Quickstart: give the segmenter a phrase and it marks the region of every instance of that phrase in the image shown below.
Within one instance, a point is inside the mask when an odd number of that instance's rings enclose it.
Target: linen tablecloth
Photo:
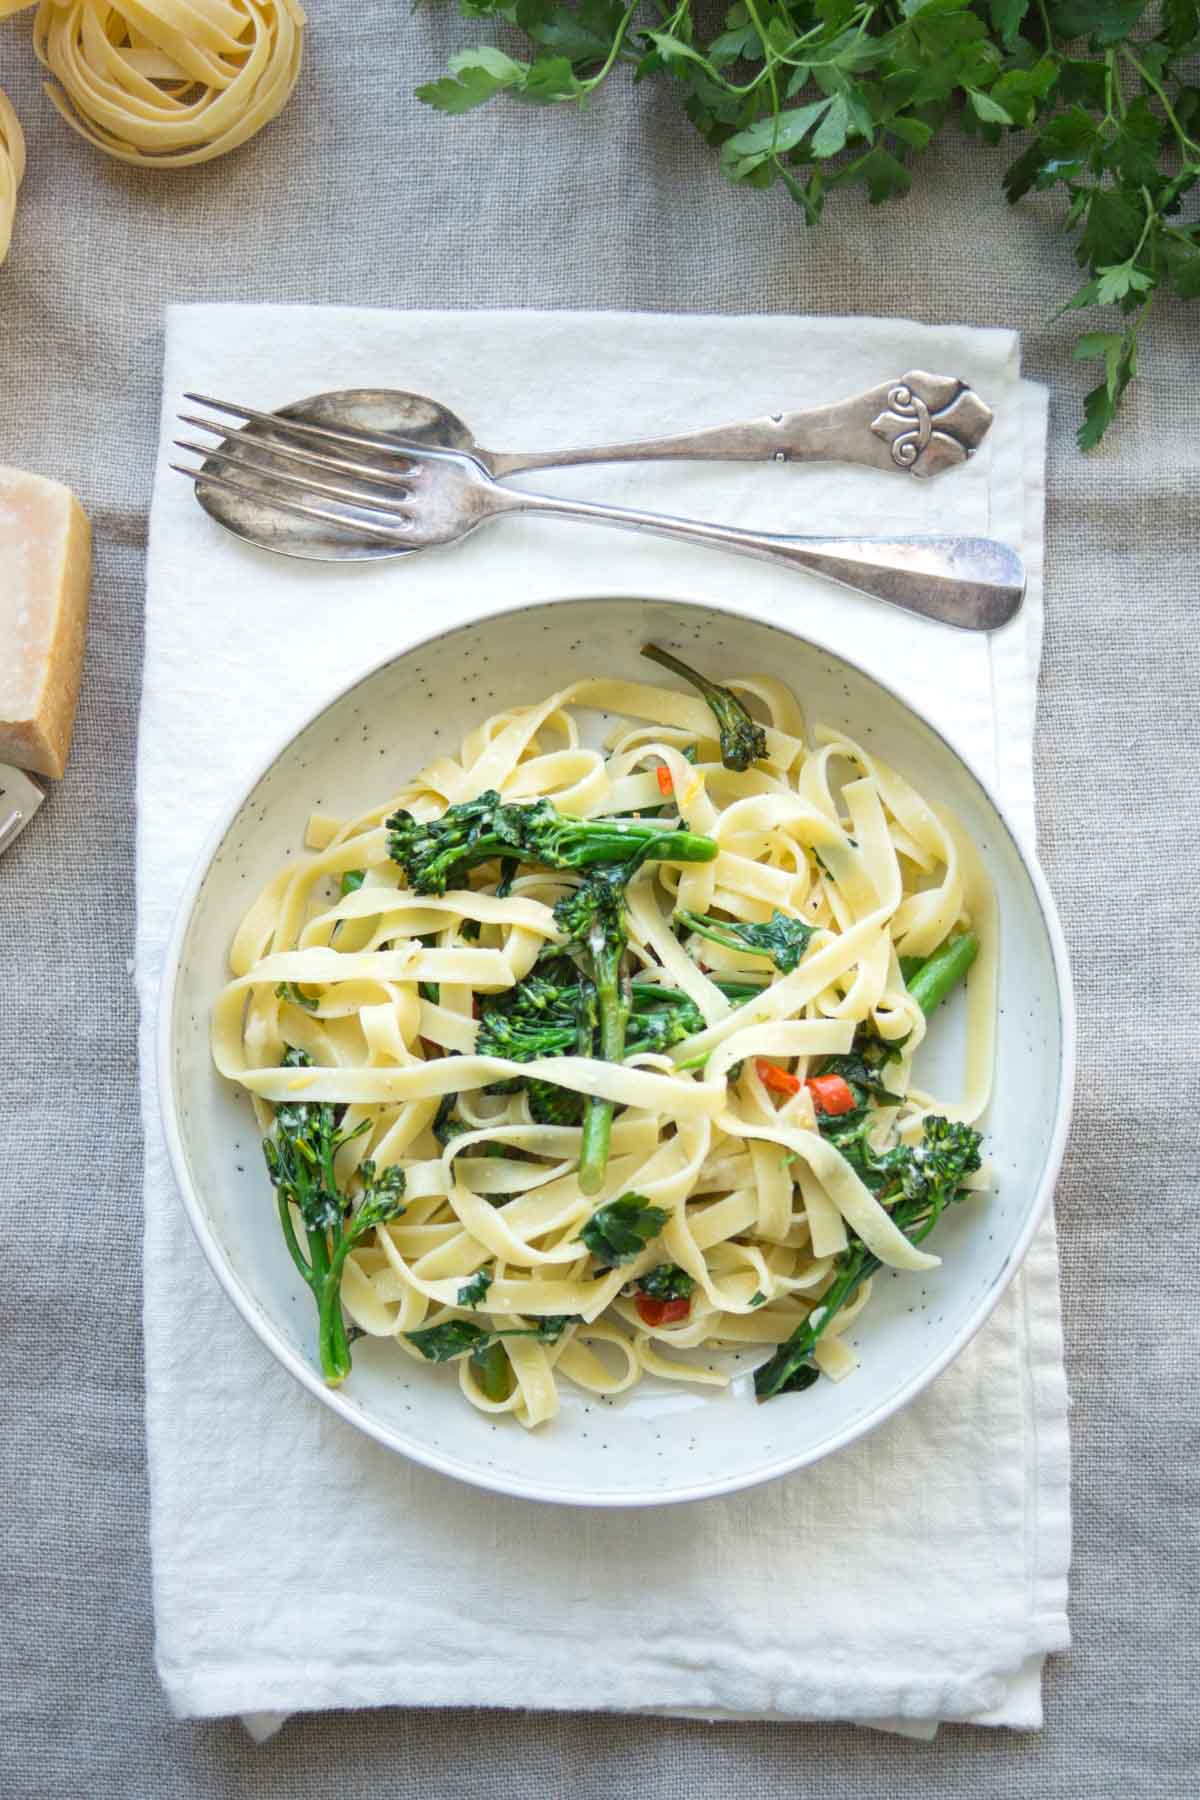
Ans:
[[[860,196],[834,196],[821,228],[805,233],[784,197],[734,191],[656,83],[604,93],[584,115],[498,106],[458,122],[432,119],[409,93],[479,26],[367,0],[315,17],[309,66],[289,112],[238,155],[188,173],[140,175],[105,162],[74,139],[42,99],[24,19],[0,27],[0,80],[25,118],[31,156],[11,258],[0,270],[0,457],[75,484],[98,528],[93,624],[74,765],[35,824],[0,863],[0,952],[7,1028],[0,1115],[8,1287],[1,1346],[8,1409],[0,1794],[7,1800],[255,1795],[274,1800],[380,1795],[601,1800],[623,1790],[689,1800],[878,1794],[936,1800],[1026,1800],[1029,1794],[1193,1800],[1200,1571],[1194,1553],[1198,1407],[1188,1377],[1200,1346],[1190,1287],[1200,1248],[1191,1108],[1200,972],[1193,889],[1200,800],[1195,775],[1196,324],[1180,304],[1156,306],[1121,422],[1097,456],[1081,458],[1072,439],[1087,372],[1070,361],[1076,322],[1053,317],[1078,277],[1048,198],[1009,211],[998,184],[1006,153],[952,138],[921,163],[908,201],[873,211]],[[257,1750],[239,1725],[173,1726],[151,1665],[139,1325],[140,1155],[132,978],[133,739],[141,657],[142,562],[166,303],[200,298],[400,305],[548,305],[885,314],[1020,328],[1027,373],[1051,384],[1046,646],[1038,725],[1040,847],[1063,912],[1079,989],[1081,1074],[1073,1137],[1057,1200],[1075,1456],[1074,1650],[1048,1673],[1046,1732],[1031,1739],[950,1727],[929,1748],[839,1726],[778,1727],[399,1710],[298,1720]],[[1129,1230],[1143,1208],[1154,1229]]]

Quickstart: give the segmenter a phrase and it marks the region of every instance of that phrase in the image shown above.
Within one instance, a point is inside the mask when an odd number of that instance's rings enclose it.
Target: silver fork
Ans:
[[[799,536],[757,532],[651,512],[534,494],[501,487],[471,456],[459,451],[410,447],[382,459],[377,438],[294,421],[191,393],[185,398],[245,419],[257,428],[253,438],[199,415],[181,414],[181,419],[224,439],[215,449],[181,438],[176,445],[205,459],[199,469],[169,465],[195,482],[202,503],[206,489],[237,498],[236,514],[224,506],[219,517],[235,533],[273,551],[323,561],[399,555],[460,540],[489,519],[512,513],[535,513],[641,531],[690,543],[702,543],[815,574],[927,618],[966,629],[993,630],[1010,620],[1021,606],[1026,582],[1021,558],[997,540],[955,534],[893,537]]]

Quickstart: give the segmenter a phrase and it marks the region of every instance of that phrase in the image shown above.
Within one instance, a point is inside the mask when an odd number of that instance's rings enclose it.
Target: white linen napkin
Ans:
[[[137,965],[145,1135],[145,1341],[157,1665],[172,1706],[183,1716],[241,1714],[260,1737],[292,1710],[394,1703],[671,1712],[711,1718],[851,1719],[930,1736],[940,1719],[1039,1727],[1041,1659],[1068,1644],[1069,1466],[1053,1220],[1044,1222],[1023,1270],[976,1341],[919,1400],[860,1443],[799,1475],[724,1500],[633,1512],[582,1511],[507,1500],[426,1472],[366,1440],[295,1385],[249,1333],[217,1287],[185,1222],[162,1140],[152,1051],[164,947],[180,890],[199,847],[234,793],[293,728],[386,649],[489,609],[576,591],[720,599],[794,624],[898,686],[992,777],[1028,842],[1033,843],[1032,727],[1042,625],[1041,567],[1045,393],[1021,381],[1013,333],[866,320],[511,312],[440,313],[204,305],[171,310],[167,327],[162,448],[151,519],[139,768]],[[777,529],[798,510],[825,530],[950,528],[996,534],[1024,550],[1030,594],[1019,620],[991,640],[952,633],[790,572],[700,549],[555,521],[504,520],[456,548],[406,562],[332,571],[259,554],[215,528],[166,464],[185,388],[270,407],[329,388],[390,385],[431,394],[461,413],[490,448],[527,449],[649,436],[831,400],[917,368],[962,376],[995,406],[996,424],[973,463],[927,484],[864,469],[671,465],[552,471],[528,485]]]

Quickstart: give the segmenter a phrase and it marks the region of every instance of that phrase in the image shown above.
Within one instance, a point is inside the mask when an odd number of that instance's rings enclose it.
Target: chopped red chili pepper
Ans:
[[[764,1085],[770,1090],[789,1096],[796,1094],[802,1085],[798,1077],[763,1058],[755,1058],[755,1064],[757,1072]]]
[[[842,1076],[834,1074],[811,1077],[805,1084],[809,1090],[817,1110],[833,1116],[847,1114],[855,1109],[856,1101],[853,1091]]]
[[[656,767],[656,776],[660,792],[665,796],[670,796],[673,792],[673,779],[669,769],[661,764]]]
[[[637,1310],[644,1324],[650,1327],[677,1322],[689,1316],[691,1298],[659,1299],[639,1291],[635,1297]]]

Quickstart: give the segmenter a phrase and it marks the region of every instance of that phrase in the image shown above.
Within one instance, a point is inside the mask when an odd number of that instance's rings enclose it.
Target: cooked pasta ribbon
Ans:
[[[0,89],[0,264],[4,261],[10,245],[18,194],[25,170],[25,142],[22,129],[14,108],[4,92]]]
[[[215,1066],[250,1096],[267,1134],[279,1108],[338,1108],[337,1178],[350,1189],[373,1169],[404,1171],[404,1206],[364,1235],[347,1254],[340,1298],[354,1326],[416,1358],[453,1359],[466,1402],[531,1427],[553,1420],[567,1391],[614,1396],[644,1378],[722,1387],[739,1373],[738,1359],[783,1344],[819,1310],[850,1254],[894,1270],[925,1271],[939,1262],[892,1217],[896,1196],[871,1173],[888,1146],[920,1146],[930,1113],[969,1123],[987,1107],[994,1058],[997,925],[994,897],[979,855],[959,823],[843,732],[816,726],[811,740],[795,696],[770,676],[738,678],[766,727],[766,757],[747,770],[726,769],[706,704],[667,687],[596,677],[480,722],[455,756],[440,755],[388,800],[355,817],[313,814],[304,858],[281,869],[247,911],[230,947],[230,976],[212,1011]],[[414,891],[389,851],[387,818],[398,809],[426,822],[495,790],[507,805],[546,801],[577,819],[674,812],[717,846],[709,862],[646,861],[626,881],[626,1000],[633,1023],[669,1004],[684,1022],[672,1035],[629,1032],[624,1061],[600,1060],[567,1019],[550,1054],[496,1055],[493,1020],[521,999],[550,1010],[567,949],[553,908],[579,877],[534,863],[465,865],[443,893]],[[965,931],[980,943],[967,986],[963,1092],[945,1104],[912,1085],[911,1066],[927,1022],[901,971]],[[873,1135],[853,1152],[835,1130],[823,1058],[861,1059],[872,1055],[869,1090],[847,1092]],[[841,1380],[857,1363],[844,1334],[870,1300],[865,1278],[814,1340],[813,1370]],[[581,1113],[592,1100],[615,1111],[601,1191],[583,1192]],[[233,9],[222,0],[203,13],[216,59]],[[606,746],[585,744],[577,709],[606,715]],[[135,60],[146,83],[164,78],[145,53]]]

